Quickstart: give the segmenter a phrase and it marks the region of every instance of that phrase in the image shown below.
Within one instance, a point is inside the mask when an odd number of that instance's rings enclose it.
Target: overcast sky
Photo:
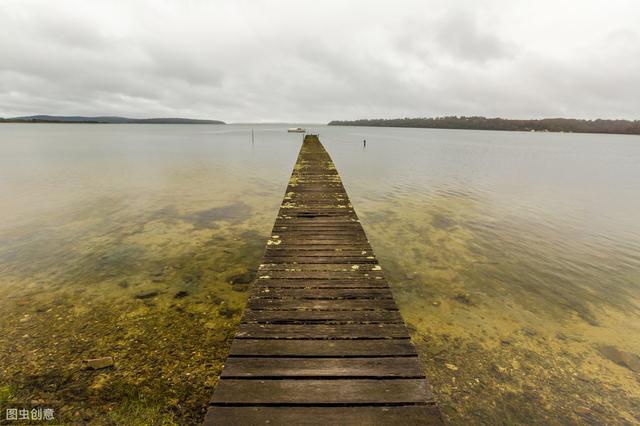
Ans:
[[[74,115],[121,115],[135,117],[188,117],[220,119],[229,122],[287,121],[324,122],[334,119],[456,115],[523,117],[640,118],[640,0],[551,0],[521,1],[515,0],[315,1],[196,1],[0,0],[0,116],[43,114]]]

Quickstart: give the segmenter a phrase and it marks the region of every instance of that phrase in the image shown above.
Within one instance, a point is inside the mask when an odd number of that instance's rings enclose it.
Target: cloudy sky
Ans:
[[[74,115],[122,115],[134,117],[172,116],[220,119],[229,122],[285,121],[318,122],[340,119],[417,116],[466,115],[525,117],[640,118],[640,0],[521,0],[307,1],[177,0],[173,1],[27,0],[0,0],[0,116],[43,114]]]

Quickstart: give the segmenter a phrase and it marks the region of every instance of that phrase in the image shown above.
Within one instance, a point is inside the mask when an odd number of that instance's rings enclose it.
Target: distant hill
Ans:
[[[37,123],[98,123],[121,124],[212,124],[226,124],[222,121],[216,120],[190,119],[186,118],[154,118],[140,119],[112,116],[99,116],[95,117],[75,116],[62,116],[40,115],[27,116],[10,118],[4,119],[0,118],[0,122],[9,122],[18,123],[22,122]]]
[[[632,134],[640,135],[640,120],[605,120],[601,119],[591,120],[555,118],[546,119],[524,120],[496,118],[453,116],[446,117],[426,118],[378,119],[364,119],[349,121],[331,121],[328,125],[341,126],[403,127],[414,128],[468,129],[473,130],[535,131],[589,133]]]

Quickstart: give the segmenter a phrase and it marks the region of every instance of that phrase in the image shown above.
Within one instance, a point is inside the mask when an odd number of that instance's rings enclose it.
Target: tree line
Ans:
[[[599,119],[591,120],[556,118],[525,120],[516,119],[488,118],[480,116],[445,116],[447,117],[421,118],[379,119],[363,119],[348,121],[331,121],[328,125],[345,126],[399,127],[483,130],[523,131],[594,133],[632,134],[640,134],[640,120],[617,120]]]

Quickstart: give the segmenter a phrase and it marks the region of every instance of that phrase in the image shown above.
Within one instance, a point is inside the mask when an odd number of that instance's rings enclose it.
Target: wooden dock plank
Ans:
[[[282,356],[291,357],[368,357],[395,356],[416,356],[415,348],[408,339],[357,340],[309,340],[303,339],[279,340],[271,339],[267,340],[245,339],[238,339],[233,342],[230,352],[230,356],[271,357],[278,357]]]
[[[317,253],[323,251],[339,254],[350,252],[360,253],[371,249],[368,243],[366,244],[362,243],[344,244],[336,244],[332,246],[325,244],[318,245],[301,243],[295,244],[291,243],[287,245],[273,245],[266,247],[266,251],[267,255],[274,253],[289,252],[300,252],[301,256],[307,253]]]
[[[258,378],[299,377],[329,378],[333,377],[366,378],[425,378],[417,357],[348,358],[317,358],[313,359],[303,358],[236,358],[232,357],[227,360],[221,378],[243,378],[247,377]]]
[[[251,298],[246,306],[250,309],[259,310],[299,310],[303,309],[314,310],[397,310],[397,306],[393,299],[348,299],[326,300],[300,299],[271,299]]]
[[[344,280],[334,280],[312,279],[303,280],[297,279],[284,279],[271,279],[268,281],[262,281],[255,284],[260,288],[266,287],[273,288],[314,288],[318,289],[327,288],[341,289],[358,288],[388,288],[388,283],[384,280],[380,280],[373,278],[354,279]]]
[[[279,279],[283,278],[294,279],[346,279],[369,278],[374,278],[383,279],[382,271],[353,270],[351,271],[260,271],[258,278],[261,279]]]
[[[392,299],[393,297],[388,288],[368,288],[344,289],[326,288],[322,289],[316,288],[288,288],[263,286],[256,289],[253,294],[254,298],[277,299],[287,298],[300,299]]]
[[[307,136],[301,149],[259,268],[246,309],[210,404],[205,424],[226,425],[284,425],[367,424],[388,425],[441,424],[441,419],[415,350],[386,280],[331,159],[315,136]]]
[[[321,264],[325,263],[334,264],[345,264],[349,265],[356,264],[365,264],[369,263],[373,264],[377,263],[376,258],[369,258],[362,256],[304,256],[297,254],[299,255],[274,255],[266,256],[264,260],[270,262],[289,263],[294,265],[301,264]]]
[[[245,338],[258,339],[262,338],[283,339],[387,339],[400,338],[407,339],[410,337],[404,324],[262,324],[242,323],[236,335],[236,338]]]
[[[283,426],[317,426],[340,425],[379,426],[404,426],[413,425],[434,426],[443,424],[438,409],[433,405],[409,405],[405,406],[388,406],[380,407],[376,406],[354,407],[266,407],[262,406],[246,407],[210,407],[204,425],[209,426],[235,426],[240,425],[251,426],[266,425]]]
[[[318,264],[296,263],[290,262],[292,263],[267,263],[260,265],[259,270],[260,273],[265,273],[279,271],[304,272],[311,271],[334,272],[360,272],[381,271],[380,266],[376,263],[357,263],[349,265],[341,263],[326,263]]]
[[[226,379],[218,381],[213,402],[217,405],[236,405],[240,404],[263,405],[365,405],[378,405],[424,403],[434,399],[425,379],[391,379],[383,380],[361,379],[285,379],[273,380]]]
[[[260,310],[252,310],[248,309],[244,312],[243,319],[243,323],[250,323],[254,322],[259,323],[275,324],[286,323],[302,323],[306,324],[321,323],[396,323],[403,324],[403,321],[398,311],[325,311],[303,310],[286,311]]]

